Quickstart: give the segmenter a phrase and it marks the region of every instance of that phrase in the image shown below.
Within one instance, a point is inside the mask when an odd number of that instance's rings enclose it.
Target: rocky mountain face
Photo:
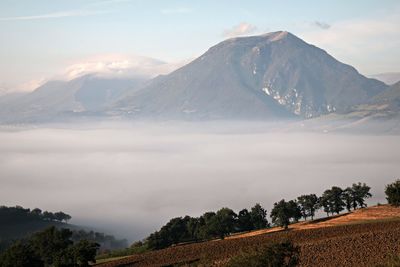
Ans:
[[[126,110],[138,117],[231,118],[247,118],[265,119],[283,117],[294,117],[309,118],[337,111],[343,112],[351,106],[366,102],[387,88],[385,84],[379,81],[367,78],[360,74],[352,67],[338,61],[324,51],[303,41],[295,36],[287,32],[272,32],[264,35],[229,39],[211,48],[204,54],[189,64],[166,76],[155,80],[141,90],[118,101],[114,107]]]

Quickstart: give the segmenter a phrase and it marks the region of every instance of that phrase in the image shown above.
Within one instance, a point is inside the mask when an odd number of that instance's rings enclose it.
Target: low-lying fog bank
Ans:
[[[73,215],[73,224],[90,225],[132,239],[142,238],[162,225],[171,217],[183,215],[196,215],[225,206],[238,210],[259,202],[270,211],[272,204],[283,198],[290,199],[306,193],[320,193],[332,185],[347,186],[355,182],[365,182],[372,187],[373,198],[368,203],[385,202],[384,185],[400,177],[400,136],[311,133],[301,132],[279,131],[279,124],[271,125],[256,123],[214,123],[116,124],[100,124],[88,126],[43,127],[35,129],[7,129],[0,131],[0,203],[56,211],[61,210]]]

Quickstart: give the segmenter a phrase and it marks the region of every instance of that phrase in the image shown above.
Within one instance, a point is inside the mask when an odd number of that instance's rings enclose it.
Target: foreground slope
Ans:
[[[385,205],[365,209],[324,220],[316,220],[311,223],[301,223],[291,226],[293,230],[285,231],[279,231],[263,233],[259,231],[256,235],[251,236],[247,235],[237,236],[241,238],[235,238],[171,247],[163,250],[150,252],[140,255],[136,255],[101,265],[102,266],[184,266],[191,263],[200,263],[204,266],[223,266],[232,256],[237,255],[240,251],[279,241],[291,240],[300,247],[300,266],[372,266],[385,263],[392,255],[400,253],[400,209]]]
[[[124,111],[134,117],[224,119],[266,119],[298,116],[308,118],[336,111],[343,111],[354,105],[366,102],[387,88],[383,82],[367,78],[358,73],[356,69],[338,61],[323,50],[316,47],[287,32],[280,31],[258,36],[235,38],[224,41],[209,49],[206,53],[187,65],[166,76],[157,78],[141,90],[118,101],[114,107]]]

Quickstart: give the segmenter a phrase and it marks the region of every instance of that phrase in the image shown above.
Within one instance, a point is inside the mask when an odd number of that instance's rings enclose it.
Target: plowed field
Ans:
[[[236,236],[222,240],[218,240],[172,247],[165,249],[132,256],[100,265],[105,267],[110,266],[183,266],[193,263],[201,263],[205,266],[223,266],[233,256],[243,251],[269,243],[290,240],[300,247],[300,266],[373,266],[384,263],[391,255],[400,254],[400,208],[395,208],[384,205],[360,210],[352,213],[334,217],[329,219],[323,219],[312,222],[303,222],[292,225],[289,231],[281,231],[278,227],[264,231],[257,231]]]

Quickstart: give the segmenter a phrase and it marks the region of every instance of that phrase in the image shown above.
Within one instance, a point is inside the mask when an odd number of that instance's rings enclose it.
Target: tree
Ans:
[[[363,184],[359,183],[354,183],[351,187],[347,187],[342,193],[342,198],[345,204],[346,209],[350,212],[352,207],[355,211],[358,207],[362,208],[367,206],[365,203],[365,199],[369,198],[373,195],[369,192],[371,188],[364,183]]]
[[[187,231],[186,222],[188,218],[177,217],[170,220],[166,225],[162,227],[160,231],[163,236],[165,235],[167,238],[166,242],[170,245],[179,243],[185,240],[185,239],[188,235]]]
[[[320,206],[322,206],[324,211],[325,212],[326,212],[328,217],[329,217],[331,209],[331,204],[329,198],[330,194],[330,190],[326,190],[319,199]]]
[[[325,190],[320,200],[325,212],[327,212],[327,213],[329,217],[329,213],[333,214],[334,213],[339,214],[344,208],[345,204],[343,200],[343,191],[340,187],[334,186],[331,189]]]
[[[17,241],[12,245],[3,253],[0,256],[0,267],[29,267],[27,266],[36,267],[41,267],[45,264],[35,252],[32,248],[28,242]]]
[[[290,211],[290,216],[293,220],[294,222],[298,222],[299,220],[302,216],[300,208],[298,204],[295,200],[291,200],[288,202],[288,206]]]
[[[395,206],[400,206],[400,179],[391,184],[388,184],[385,189],[385,193],[387,197],[386,197],[389,204]]]
[[[250,213],[247,209],[243,209],[238,213],[237,224],[239,231],[249,231],[254,229],[253,223],[252,222]]]
[[[187,231],[190,237],[190,240],[195,240],[195,241],[199,240],[199,230],[201,225],[200,223],[200,219],[198,218],[190,218],[188,222],[187,223]]]
[[[292,215],[289,203],[282,199],[282,200],[276,203],[275,203],[270,215],[273,223],[286,229],[287,229],[290,222],[291,215]]]
[[[64,229],[58,230],[56,227],[52,226],[43,231],[36,234],[29,240],[33,248],[43,261],[44,261],[45,265],[51,266],[56,262],[60,262],[63,252],[74,243],[70,239],[73,233],[68,229]]]
[[[357,203],[353,200],[355,199],[354,192],[351,187],[347,187],[343,192],[342,197],[346,207],[347,211],[350,212],[353,205],[353,203]]]
[[[205,212],[199,219],[199,227],[198,234],[197,234],[200,239],[208,239],[214,236],[211,230],[210,227],[209,227],[213,219],[216,214],[215,212]]]
[[[39,217],[40,216],[42,215],[42,210],[38,208],[36,208],[32,210],[31,213],[32,214]]]
[[[307,219],[307,217],[311,217],[312,221],[313,219],[316,211],[319,207],[319,198],[314,194],[310,194],[308,195],[303,195],[297,198],[300,209],[302,216],[306,221]]]
[[[358,205],[359,206],[362,208],[367,206],[365,203],[365,199],[372,197],[372,194],[369,192],[371,188],[364,183],[363,184],[359,183],[356,184],[354,183],[351,188],[353,193],[353,208],[356,209]]]
[[[168,244],[166,244],[164,239],[161,236],[161,235],[159,231],[156,231],[148,236],[146,239],[147,246],[152,250],[155,250],[164,248],[168,246]]]
[[[222,239],[228,234],[233,232],[234,231],[235,221],[237,216],[234,212],[234,211],[228,208],[221,208],[221,209],[217,211],[216,215],[212,217],[209,224],[209,228],[214,235],[219,237]]]
[[[92,242],[87,241],[89,240],[80,240],[79,242],[73,245],[70,249],[71,253],[73,257],[73,262],[78,266],[86,267],[90,266],[89,263],[95,263],[96,261],[95,259],[97,251],[100,247],[99,244]]]
[[[59,211],[59,212],[54,213],[53,217],[55,221],[56,220],[60,222],[65,221],[67,223],[71,218],[71,216],[63,212]]]
[[[258,202],[254,207],[251,208],[250,216],[252,225],[253,225],[253,229],[262,229],[268,226],[268,221],[266,217],[267,215],[267,211],[264,209],[262,207]]]
[[[42,214],[43,218],[46,220],[52,221],[55,220],[55,217],[53,213],[52,212],[44,211]]]
[[[344,209],[345,204],[342,199],[343,190],[339,187],[333,186],[331,189],[331,195],[330,199],[332,203],[332,212],[334,212],[338,214]]]

